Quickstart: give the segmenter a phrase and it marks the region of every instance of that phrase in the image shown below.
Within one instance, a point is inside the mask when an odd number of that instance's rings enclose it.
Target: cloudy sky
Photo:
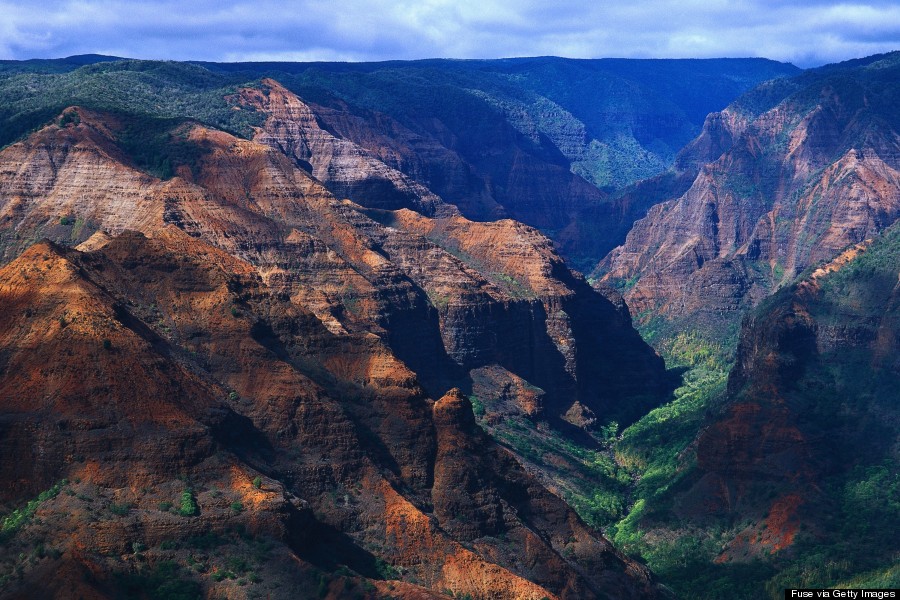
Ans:
[[[822,0],[652,0],[638,4],[600,0],[274,0],[145,0],[0,0],[0,59],[62,57],[75,54],[96,53],[139,58],[226,61],[263,60],[338,60],[357,61],[435,57],[478,58],[548,55],[572,57],[733,57],[760,56],[811,66],[900,49],[900,1],[837,2]]]

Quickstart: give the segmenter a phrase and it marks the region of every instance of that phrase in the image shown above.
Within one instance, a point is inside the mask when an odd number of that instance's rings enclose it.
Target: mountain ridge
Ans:
[[[570,240],[560,247],[580,266],[601,258],[586,236],[556,237],[556,231],[592,216],[580,207],[601,206],[609,195],[597,187],[615,187],[666,170],[678,149],[699,131],[704,113],[722,106],[763,79],[797,73],[796,67],[753,59],[636,61],[616,60],[609,62],[548,58],[461,64],[441,60],[380,66],[288,63],[243,68],[183,63],[127,60],[68,66],[66,71],[29,73],[25,63],[8,73],[0,92],[4,105],[0,144],[8,143],[47,121],[69,105],[171,118],[190,118],[249,138],[260,117],[249,110],[236,111],[224,98],[262,78],[273,77],[304,99],[327,129],[377,155],[393,144],[387,164],[477,220],[511,217],[541,228],[559,241]],[[587,93],[578,96],[564,91],[573,85]],[[389,142],[404,127],[403,142]],[[372,131],[390,130],[374,142]],[[41,96],[29,91],[42,88]],[[612,183],[610,176],[625,178]]]
[[[733,328],[742,312],[819,260],[828,260],[847,247],[888,227],[897,217],[897,123],[890,99],[897,54],[862,67],[844,66],[801,75],[798,79],[775,82],[784,89],[760,107],[752,99],[767,94],[765,85],[715,117],[729,132],[724,136],[734,141],[717,159],[701,167],[690,189],[678,198],[653,206],[628,235],[630,239],[604,259],[594,275],[609,281],[629,282],[625,296],[635,311],[659,315],[663,321],[693,320],[702,328]],[[712,299],[704,289],[716,288]]]
[[[573,401],[604,414],[647,393],[651,401],[667,388],[661,361],[630,327],[628,315],[568,270],[541,233],[510,221],[477,224],[457,216],[436,219],[445,225],[428,231],[429,218],[406,209],[386,226],[365,216],[366,208],[334,196],[290,157],[266,145],[190,122],[174,122],[165,143],[200,150],[170,154],[172,176],[165,181],[140,170],[118,140],[128,120],[75,106],[39,131],[0,152],[2,239],[6,255],[4,304],[20,308],[4,322],[3,387],[55,401],[42,408],[17,395],[4,397],[3,465],[17,484],[9,487],[8,503],[56,488],[66,492],[42,501],[39,518],[16,529],[2,559],[10,593],[28,594],[44,571],[20,564],[18,554],[39,538],[51,542],[61,574],[87,569],[93,596],[110,597],[128,588],[119,577],[143,577],[147,570],[118,565],[113,557],[136,552],[180,573],[177,580],[193,589],[232,589],[225,559],[206,556],[206,570],[190,576],[194,542],[171,549],[179,518],[191,536],[209,532],[235,561],[244,542],[230,532],[239,527],[270,543],[272,556],[301,561],[298,569],[284,571],[254,562],[253,575],[308,590],[317,579],[337,598],[340,585],[394,586],[411,595],[432,590],[531,597],[655,597],[663,593],[646,570],[622,555],[476,426],[469,398],[445,387],[477,366],[500,363],[546,387],[545,416],[560,421]],[[469,237],[501,240],[513,231],[520,245],[499,262]],[[597,367],[616,373],[623,357],[647,375],[640,382],[590,377]],[[51,339],[37,346],[22,345],[22,315]],[[21,454],[42,453],[35,472],[22,471]],[[595,338],[601,331],[621,339],[615,354]],[[68,533],[73,545],[46,532],[44,522]],[[180,495],[181,517],[159,507]],[[26,385],[15,378],[34,371],[47,373]],[[414,372],[404,358],[436,392],[431,400]],[[128,373],[142,370],[150,380],[135,385]],[[512,340],[499,335],[496,323],[516,333]],[[49,237],[79,250],[33,240]],[[516,253],[531,253],[527,265],[517,261]],[[163,399],[183,398],[171,408]],[[65,589],[61,579],[44,583]]]
[[[27,597],[44,585],[62,597],[73,576],[85,595],[106,598],[175,586],[237,597],[275,590],[307,590],[310,596],[664,597],[789,585],[818,554],[841,548],[827,528],[849,532],[865,497],[890,512],[890,499],[867,491],[881,482],[890,487],[892,458],[860,429],[865,406],[878,406],[889,438],[891,385],[859,390],[837,380],[854,370],[894,381],[891,276],[897,113],[893,112],[895,55],[762,83],[691,129],[686,106],[657,102],[662,89],[554,58],[474,65],[298,66],[283,78],[196,65],[124,60],[0,75],[0,467],[10,482],[3,499],[0,596]],[[643,144],[668,134],[687,141],[639,183],[605,188],[578,171],[599,156],[589,140],[626,131],[622,156],[650,160]],[[614,252],[622,295],[571,270],[612,246],[631,228],[626,245]],[[888,567],[877,535],[854,549],[841,580]],[[868,454],[856,460],[829,459],[823,429],[864,441]],[[674,253],[686,269],[653,286],[644,253]],[[584,75],[590,93],[607,98],[596,114],[581,113],[573,89],[550,89]],[[632,328],[632,311],[646,334],[674,314],[670,330],[656,329],[661,358]],[[809,399],[814,377],[843,386],[847,408],[821,390]],[[702,80],[713,62],[663,64]],[[730,331],[739,357],[728,377],[721,356],[731,351]],[[837,579],[823,571],[803,575],[810,586]],[[886,310],[874,335],[872,297]],[[643,555],[661,579],[621,550]],[[659,247],[638,239],[643,231],[661,235]],[[682,220],[657,222],[683,203]],[[842,280],[850,307],[828,282]],[[655,61],[640,63],[647,77],[660,71]]]

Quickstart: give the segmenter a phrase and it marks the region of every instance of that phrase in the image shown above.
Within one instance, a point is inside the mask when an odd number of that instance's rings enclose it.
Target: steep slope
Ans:
[[[555,234],[554,238],[563,253],[567,255],[576,267],[595,277],[602,273],[595,264],[586,262],[592,257],[605,256],[617,247],[625,243],[627,236],[636,222],[645,217],[653,206],[680,198],[689,190],[704,165],[717,159],[730,148],[746,124],[744,119],[738,122],[734,112],[726,110],[708,115],[698,136],[679,151],[671,167],[665,172],[635,183],[617,193],[606,203],[581,207],[576,216],[566,227]],[[783,85],[783,80],[779,80],[779,85]]]
[[[676,331],[687,325],[713,336],[734,330],[744,311],[818,261],[831,259],[848,245],[859,242],[889,226],[900,213],[900,138],[896,107],[898,56],[888,55],[857,64],[838,65],[761,87],[710,121],[696,147],[703,154],[725,147],[723,155],[702,168],[688,191],[679,198],[656,205],[634,226],[625,243],[604,259],[597,272],[604,280],[619,284],[632,310],[642,315],[642,320],[659,319],[651,330]]]
[[[50,488],[33,518],[4,520],[4,597],[26,597],[40,585],[66,598],[64,583],[69,572],[85,572],[84,584],[96,597],[109,597],[154,574],[143,562],[177,573],[182,585],[209,593],[247,594],[226,573],[287,584],[286,598],[318,581],[337,598],[360,579],[404,578],[431,589],[500,597],[639,597],[654,593],[645,571],[616,554],[606,541],[585,527],[566,506],[523,473],[510,454],[496,447],[476,426],[468,402],[453,391],[437,403],[427,399],[411,373],[376,338],[329,333],[314,316],[265,287],[250,266],[173,228],[162,228],[153,239],[125,232],[87,254],[44,243],[34,246],[0,272],[4,305],[18,309],[3,324],[3,390],[20,390],[4,396],[3,469],[15,486],[5,488],[6,500],[18,501]],[[235,562],[253,538],[269,544],[264,552],[278,561]],[[187,570],[208,542],[224,548],[195,576]],[[20,558],[39,543],[54,550],[27,562]],[[163,505],[181,496],[180,516]],[[228,533],[242,528],[253,536],[247,542]],[[284,564],[292,554],[300,560],[292,570]],[[354,570],[331,574],[340,563]],[[54,489],[49,482],[69,478]],[[481,479],[466,483],[473,472]]]
[[[450,111],[437,94],[450,94],[470,107],[493,107],[525,137],[542,146],[550,141],[571,164],[573,171],[600,187],[619,187],[658,172],[670,164],[676,152],[695,135],[706,114],[725,105],[744,91],[765,80],[800,72],[795,67],[764,60],[573,60],[550,57],[497,60],[459,61],[435,60],[353,64],[201,63],[213,70],[228,72],[280,72],[282,79],[304,86],[304,91],[335,96],[360,108],[388,114],[409,126],[419,115],[440,118],[455,134],[459,131]]]
[[[613,191],[668,169],[679,149],[699,132],[706,113],[719,110],[742,92],[767,79],[797,74],[795,67],[764,61],[641,61],[613,60],[579,61],[551,58],[493,61],[428,61],[363,65],[215,65],[210,68],[283,70],[279,77],[294,90],[317,101],[319,118],[332,130],[389,160],[390,164],[422,182],[470,218],[482,220],[508,216],[542,229],[559,244],[575,264],[587,266],[622,240],[595,242],[618,211],[607,209],[608,199],[591,188]],[[594,235],[572,235],[580,227]]]
[[[4,442],[4,500],[35,495],[59,480],[62,463],[90,450],[93,460],[107,465],[103,476],[111,480],[132,477],[140,481],[146,456],[156,469],[179,469],[177,447],[191,447],[179,460],[200,460],[212,451],[203,426],[196,418],[198,406],[210,405],[225,392],[190,373],[170,357],[163,341],[135,318],[117,300],[79,273],[79,266],[67,260],[61,248],[46,242],[34,245],[3,271],[2,284],[4,315],[2,326]],[[154,449],[154,441],[161,435],[169,436],[172,443]],[[26,453],[13,460],[16,449]],[[106,446],[117,446],[115,451],[106,453]],[[133,374],[126,379],[119,376],[125,371]],[[42,448],[38,457],[31,454],[36,448]],[[127,421],[129,428],[118,426]]]
[[[762,305],[743,325],[736,364],[729,378],[729,404],[699,438],[698,467],[704,472],[733,481],[747,480],[746,486],[784,486],[790,492],[808,495],[829,473],[844,472],[861,463],[877,462],[884,456],[893,459],[898,392],[895,387],[899,374],[896,353],[898,346],[898,231],[895,225],[880,238],[856,245]],[[740,493],[729,502],[735,511],[744,508]],[[742,432],[729,431],[729,425],[741,422]],[[754,416],[749,419],[737,418],[741,413]],[[769,432],[764,436],[759,433],[761,425]],[[724,453],[721,444],[729,444],[730,450]]]
[[[900,432],[898,351],[900,347],[900,286],[900,229],[895,225],[879,238],[856,245],[763,303],[743,323],[736,365],[730,375],[726,401],[710,415],[694,446],[696,467],[685,466],[685,475],[667,494],[680,523],[692,523],[700,550],[694,550],[692,572],[667,565],[683,583],[730,577],[732,586],[780,597],[783,586],[831,587],[843,580],[892,567],[896,559],[898,514],[896,498]],[[657,535],[672,525],[658,513],[642,525]],[[743,580],[734,576],[743,569]]]
[[[69,126],[45,128],[23,142],[0,153],[0,171],[2,179],[2,229],[3,261],[7,262],[43,236],[75,243],[84,241],[97,230],[121,231],[126,228],[141,229],[162,217],[162,207],[153,201],[154,178],[128,166],[131,160],[110,140],[111,130],[93,117],[92,113],[71,107],[59,117],[59,122],[70,121]],[[97,121],[96,127],[81,127],[74,125],[82,119]],[[119,124],[112,118],[111,125]]]
[[[446,73],[413,72],[360,74],[348,80],[343,77],[322,82],[299,75],[278,76],[292,91],[317,99],[324,109],[315,109],[326,126],[374,154],[383,154],[387,147],[392,153],[386,157],[395,168],[408,170],[410,176],[424,177],[422,182],[447,202],[458,206],[466,217],[479,221],[512,218],[549,231],[566,226],[577,207],[605,202],[608,195],[570,170],[569,161],[556,145],[542,135],[529,136],[518,129],[507,114],[476,87],[485,82],[461,80],[450,70]]]
[[[72,107],[47,127],[0,152],[3,251],[11,258],[0,279],[11,284],[3,303],[18,307],[4,323],[4,390],[26,390],[4,398],[3,466],[16,482],[5,499],[17,504],[49,488],[37,518],[16,526],[4,562],[11,597],[27,597],[46,576],[62,591],[67,573],[91,573],[85,584],[100,598],[156,580],[160,568],[192,588],[243,596],[237,573],[278,581],[287,589],[321,589],[334,597],[355,584],[415,593],[410,584],[379,582],[393,577],[431,590],[501,597],[653,597],[657,592],[645,569],[624,558],[476,426],[470,403],[453,385],[471,388],[469,371],[494,365],[546,387],[545,417],[553,422],[571,414],[630,418],[667,389],[661,361],[637,336],[626,313],[569,271],[540,233],[514,222],[476,224],[457,216],[432,220],[412,211],[368,210],[335,198],[291,157],[262,144],[190,122],[168,122],[160,145],[175,176],[163,181],[139,170],[135,153],[123,140],[127,118]],[[228,532],[242,528],[271,543],[272,564],[232,565],[249,542]],[[205,531],[213,533],[225,556],[201,558],[201,576],[188,574]],[[42,539],[55,548],[50,563],[16,558]],[[45,243],[21,252],[38,235],[80,247],[81,253]],[[182,495],[185,517],[158,509]],[[107,555],[144,557],[155,570],[141,567],[141,557],[123,566]],[[31,467],[12,458],[23,454],[41,457]],[[82,495],[94,508],[72,510]],[[622,375],[627,368],[642,374],[636,381]],[[153,164],[155,156],[143,152],[140,164]],[[57,565],[61,579],[46,575]],[[299,558],[296,571],[284,566]]]
[[[241,104],[269,115],[255,139],[294,159],[301,168],[306,168],[335,195],[341,198],[351,198],[363,206],[387,209],[411,208],[428,216],[439,214],[452,214],[456,212],[427,189],[374,157],[352,142],[337,137],[321,127],[313,110],[273,79],[263,79],[259,89],[243,88],[240,95]]]
[[[351,204],[337,202],[322,186],[278,151],[219,132],[187,124],[176,127],[179,142],[199,148],[193,164],[175,167],[180,176],[163,183],[125,166],[103,116],[74,108],[81,116],[79,125],[52,126],[1,153],[10,166],[7,202],[3,208],[8,252],[13,253],[29,239],[48,234],[58,241],[79,241],[97,230],[115,233],[134,226],[148,233],[169,222],[256,265],[266,282],[314,312],[333,331],[367,331],[381,336],[437,396],[454,384],[466,387],[469,370],[496,363],[546,389],[553,404],[547,415],[555,419],[577,404],[605,419],[631,420],[666,391],[661,362],[631,329],[629,315],[568,270],[545,238],[532,229],[506,221],[481,225],[456,216],[432,221],[408,212],[381,212],[371,221]],[[102,196],[88,196],[94,172],[118,182],[117,202],[133,194],[129,222],[119,222]],[[36,191],[27,170],[57,174]],[[72,149],[53,158],[50,149]],[[96,189],[106,195],[102,181]]]
[[[426,214],[450,208],[437,202],[435,195],[470,219],[481,221],[510,217],[543,229],[580,268],[596,262],[641,212],[613,210],[615,239],[596,242],[590,231],[606,235],[608,192],[668,169],[680,147],[699,131],[704,117],[762,80],[796,74],[796,67],[764,60],[647,61],[540,58],[491,61],[429,61],[358,64],[300,63],[190,64],[75,57],[71,60],[15,62],[0,70],[0,144],[9,144],[71,105],[166,118],[193,119],[247,138],[268,119],[268,141],[282,147],[337,195],[367,206],[414,208]],[[293,114],[289,119],[257,110],[269,103],[260,79],[275,78],[305,100],[278,110]],[[131,131],[132,155],[159,142],[139,126]],[[156,156],[152,163],[140,165],[166,180],[174,175],[166,156]],[[254,101],[235,93],[242,85],[256,88]]]

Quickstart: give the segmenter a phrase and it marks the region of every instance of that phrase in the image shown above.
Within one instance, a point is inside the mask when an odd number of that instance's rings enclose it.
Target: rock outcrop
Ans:
[[[46,500],[39,521],[69,533],[77,545],[52,535],[46,537],[68,563],[93,570],[97,585],[117,587],[106,577],[119,569],[106,556],[128,553],[136,543],[157,560],[166,541],[246,526],[255,536],[270,536],[302,559],[301,571],[332,561],[378,580],[375,557],[428,588],[501,597],[639,597],[650,592],[653,583],[591,531],[559,500],[540,488],[476,426],[467,400],[452,394],[436,404],[427,399],[411,372],[375,339],[362,335],[334,336],[312,315],[266,287],[257,275],[236,259],[173,228],[164,228],[151,239],[127,231],[89,254],[44,243],[35,246],[3,269],[3,300],[13,317],[4,321],[3,463],[6,501],[33,496],[64,476],[75,483],[72,495]],[[172,516],[155,505],[188,485],[200,515]],[[94,507],[110,515],[93,519],[69,508],[77,495],[86,496],[89,489]],[[33,527],[25,525],[9,548],[30,544]],[[10,590],[29,584],[35,572],[28,568]],[[579,540],[574,558],[561,555],[572,539]],[[215,579],[201,578],[201,586],[216,590]],[[605,569],[588,569],[595,560],[607,565]],[[190,484],[174,481],[173,473],[181,474]],[[473,472],[485,481],[466,483]],[[484,519],[460,521],[471,513]]]
[[[723,112],[709,117],[702,136],[682,157],[692,163],[725,152],[701,168],[690,188],[681,197],[652,206],[645,218],[637,222],[623,245],[610,253],[597,270],[599,276],[622,287],[632,312],[669,321],[671,329],[689,325],[706,333],[734,330],[743,312],[820,261],[830,260],[847,247],[881,232],[900,216],[900,141],[893,103],[886,100],[897,79],[897,55],[888,55],[865,65],[840,65],[805,74],[793,80],[765,85]]]
[[[131,226],[148,234],[170,223],[253,264],[266,283],[313,312],[331,331],[370,332],[380,336],[416,373],[434,396],[457,384],[465,387],[469,370],[497,363],[546,390],[553,405],[549,415],[561,416],[577,401],[603,418],[632,419],[666,392],[662,363],[633,331],[627,311],[590,287],[566,267],[547,238],[532,228],[510,221],[475,223],[457,215],[433,219],[412,211],[362,210],[352,202],[339,202],[309,174],[295,166],[287,156],[266,146],[195,125],[183,135],[203,152],[196,165],[177,167],[181,176],[165,181],[147,179],[115,159],[112,133],[100,141],[111,149],[104,155],[94,140],[107,126],[100,115],[81,110],[81,124],[64,128],[52,127],[4,152],[10,163],[36,156],[34,169],[56,169],[61,175],[47,184],[45,193],[23,192],[13,185],[5,208],[10,253],[15,253],[23,241],[44,234],[62,242],[79,241],[98,229],[115,234]],[[91,163],[105,155],[106,169],[125,168],[134,183],[135,199],[127,223],[85,201],[84,209],[76,202],[85,195],[92,171],[108,174]],[[79,149],[53,163],[46,157],[61,137],[67,146]]]
[[[349,198],[366,207],[388,209],[412,208],[428,216],[457,212],[425,187],[380,160],[353,142],[335,136],[323,128],[313,110],[299,98],[274,80],[266,78],[262,80],[259,88],[245,88],[240,91],[241,105],[266,113],[267,118],[255,140],[279,151],[294,160],[298,167],[307,170],[339,198]]]
[[[898,230],[894,225],[881,238],[856,245],[765,302],[746,319],[742,327],[736,365],[729,378],[727,403],[711,417],[697,439],[697,469],[690,490],[682,493],[678,504],[683,516],[706,517],[713,515],[751,524],[723,549],[721,561],[743,560],[791,547],[802,522],[807,536],[830,548],[839,534],[830,529],[835,522],[851,530],[854,516],[845,513],[847,500],[830,496],[833,490],[856,485],[875,466],[896,464],[898,379],[900,371],[896,356],[900,346],[898,334]],[[858,548],[865,548],[878,534],[860,533],[847,557],[859,561]]]
[[[0,152],[0,233],[8,262],[0,273],[4,317],[0,322],[0,384],[2,404],[1,463],[7,482],[3,498],[12,507],[43,492],[37,514],[12,528],[3,561],[9,597],[27,596],[40,578],[62,598],[66,574],[82,572],[88,596],[109,597],[132,586],[162,585],[148,565],[202,591],[244,598],[248,577],[273,580],[283,591],[318,588],[319,597],[337,597],[355,585],[411,597],[445,591],[475,596],[541,598],[654,597],[659,593],[647,570],[619,554],[476,426],[468,400],[450,385],[469,385],[468,371],[496,363],[546,388],[545,413],[559,419],[576,401],[602,416],[630,416],[660,398],[665,386],[661,361],[631,329],[628,313],[567,269],[542,234],[515,222],[475,223],[454,215],[433,219],[411,210],[384,210],[337,199],[290,154],[191,122],[174,123],[173,139],[192,148],[191,160],[172,165],[176,176],[164,181],[143,173],[119,143],[116,117],[72,107],[78,118],[62,119]],[[54,556],[25,564],[17,557],[39,538],[54,548]],[[271,539],[266,561],[236,563],[251,542]],[[213,542],[225,548],[215,556],[200,551]],[[312,149],[333,143],[322,134]],[[357,182],[368,176],[364,161]]]
[[[432,61],[370,65],[284,65],[280,74],[278,65],[235,65],[230,67],[274,77],[302,96],[311,94],[314,102],[307,105],[322,128],[427,187],[468,218],[479,221],[510,217],[541,229],[555,241],[574,264],[588,268],[620,241],[643,209],[621,213],[608,193],[668,169],[680,148],[698,133],[707,113],[721,108],[758,82],[798,73],[793,66],[758,60],[679,61],[572,61],[554,58],[472,62]]]

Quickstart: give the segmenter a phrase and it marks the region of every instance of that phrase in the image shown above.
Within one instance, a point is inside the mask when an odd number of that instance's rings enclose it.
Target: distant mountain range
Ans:
[[[678,150],[699,133],[705,117],[762,81],[800,73],[794,66],[761,59],[677,60],[579,60],[548,58],[471,61],[437,60],[376,63],[157,63],[146,61],[110,61],[110,57],[85,56],[59,60],[12,62],[0,66],[8,74],[0,88],[2,102],[0,144],[7,143],[51,118],[67,106],[77,105],[170,118],[193,118],[240,135],[249,135],[255,115],[232,111],[223,99],[228,89],[269,76],[305,100],[323,127],[421,184],[475,221],[514,218],[548,233],[575,264],[588,269],[624,238],[624,230],[599,242],[589,231],[607,226],[609,197],[629,184],[669,169]],[[401,203],[382,186],[356,201],[393,205]],[[322,180],[338,196],[349,191]]]

